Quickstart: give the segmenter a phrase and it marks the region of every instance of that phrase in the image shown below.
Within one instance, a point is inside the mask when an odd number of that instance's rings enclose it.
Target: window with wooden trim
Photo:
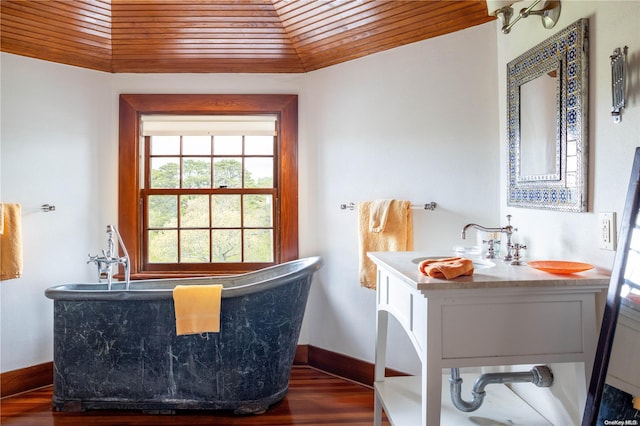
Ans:
[[[293,95],[121,95],[120,101],[119,210],[119,228],[130,254],[133,277],[181,276],[224,273],[240,273],[297,258],[297,97]]]

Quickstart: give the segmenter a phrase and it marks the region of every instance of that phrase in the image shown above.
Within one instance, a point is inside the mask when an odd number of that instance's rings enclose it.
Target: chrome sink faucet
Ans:
[[[508,222],[507,226],[503,227],[485,227],[474,223],[470,223],[464,226],[461,235],[461,239],[466,239],[466,231],[470,228],[474,228],[486,232],[498,232],[506,234],[507,239],[506,250],[506,254],[504,257],[505,261],[513,261],[513,246],[511,242],[511,237],[513,232],[518,230],[511,225],[511,217],[510,213],[507,217]]]
[[[126,290],[129,290],[130,282],[130,261],[127,250],[117,229],[114,225],[107,225],[108,245],[107,251],[102,250],[102,256],[97,255],[93,256],[89,255],[89,259],[86,263],[96,263],[98,270],[98,280],[101,284],[105,278],[108,285],[108,290],[111,290],[112,284],[112,278],[113,274],[112,269],[113,265],[124,265],[125,274]],[[116,255],[115,248],[114,233],[118,240],[119,244],[123,251],[124,256],[120,257]]]

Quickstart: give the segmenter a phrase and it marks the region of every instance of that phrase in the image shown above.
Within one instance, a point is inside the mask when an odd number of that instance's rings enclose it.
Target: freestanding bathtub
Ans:
[[[199,409],[232,410],[239,414],[259,413],[285,396],[313,274],[322,266],[320,258],[314,257],[289,262],[246,274],[218,277],[132,281],[129,290],[124,290],[124,283],[115,282],[109,292],[106,284],[74,284],[51,287],[45,291],[46,297],[54,300],[54,406],[61,411],[82,411],[92,409],[127,409],[169,413],[181,409]],[[220,332],[176,336],[172,289],[178,285],[223,284],[221,307]]]

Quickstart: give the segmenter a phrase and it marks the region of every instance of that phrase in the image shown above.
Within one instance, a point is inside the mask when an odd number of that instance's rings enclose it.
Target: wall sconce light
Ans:
[[[610,57],[611,61],[612,79],[612,115],[615,123],[621,123],[622,111],[625,107],[625,90],[626,58],[628,51],[628,47],[624,46],[623,48],[616,48]]]
[[[561,8],[560,0],[535,0],[529,7],[521,9],[518,15],[511,22],[514,12],[512,5],[516,1],[510,0],[486,0],[489,15],[498,17],[502,24],[502,32],[507,35],[513,26],[521,19],[526,18],[531,15],[541,16],[542,24],[547,30],[553,28],[559,19]],[[543,8],[536,10],[532,10],[541,3]]]

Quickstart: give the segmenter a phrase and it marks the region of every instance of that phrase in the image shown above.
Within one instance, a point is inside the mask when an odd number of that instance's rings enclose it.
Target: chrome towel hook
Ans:
[[[347,204],[340,204],[340,209],[345,210],[354,210],[356,206],[355,203],[351,202]]]

